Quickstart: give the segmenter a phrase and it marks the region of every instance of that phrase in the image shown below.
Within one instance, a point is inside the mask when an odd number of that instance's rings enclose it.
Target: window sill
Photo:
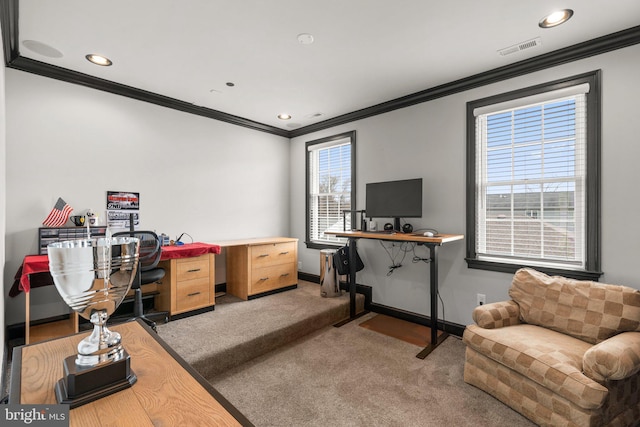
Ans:
[[[531,268],[549,275],[556,275],[579,280],[583,280],[598,281],[603,272],[580,270],[575,270],[536,266],[531,266],[523,264],[518,264],[504,263],[475,259],[477,258],[466,258],[468,268],[509,273],[514,273],[521,268]]]

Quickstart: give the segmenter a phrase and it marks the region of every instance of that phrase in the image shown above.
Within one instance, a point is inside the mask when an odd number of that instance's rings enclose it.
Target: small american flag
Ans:
[[[66,203],[62,198],[58,198],[56,204],[47,217],[43,222],[43,225],[49,227],[58,227],[64,225],[68,220],[73,208]]]

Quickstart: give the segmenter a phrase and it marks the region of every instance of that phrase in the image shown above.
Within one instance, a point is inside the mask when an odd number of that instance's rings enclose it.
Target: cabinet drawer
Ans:
[[[208,276],[205,278],[200,278],[179,283],[177,287],[176,306],[177,311],[188,310],[209,305],[210,289]]]
[[[296,266],[295,263],[292,263],[252,269],[251,286],[251,290],[250,294],[256,294],[279,288],[297,284]]]
[[[252,246],[251,249],[251,264],[253,268],[259,268],[265,266],[270,266],[278,264],[296,263],[296,242],[286,242],[281,243]]]
[[[177,272],[176,278],[178,282],[209,277],[209,257],[206,255],[195,258],[186,258],[177,260],[176,264]]]

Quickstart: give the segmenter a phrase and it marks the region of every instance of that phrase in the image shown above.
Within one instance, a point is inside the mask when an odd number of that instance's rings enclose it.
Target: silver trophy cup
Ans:
[[[106,326],[107,320],[120,305],[130,288],[138,267],[139,239],[132,237],[102,238],[58,242],[48,245],[49,268],[56,287],[65,302],[75,311],[94,325],[92,333],[78,343],[78,355],[67,358],[64,365],[65,377],[56,384],[56,393],[59,403],[68,403],[75,407],[132,385],[136,379],[129,366],[129,356],[122,346],[120,334],[109,330]]]

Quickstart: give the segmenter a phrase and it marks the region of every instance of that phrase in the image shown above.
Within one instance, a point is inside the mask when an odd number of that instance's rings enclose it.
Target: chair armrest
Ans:
[[[493,329],[508,326],[516,325],[522,323],[519,318],[520,312],[518,304],[511,300],[509,301],[505,301],[486,304],[476,307],[472,314],[472,318],[479,327],[486,329]]]
[[[595,345],[585,352],[583,359],[583,371],[585,375],[597,381],[620,380],[628,377],[640,371],[640,332],[624,332],[603,341]]]

